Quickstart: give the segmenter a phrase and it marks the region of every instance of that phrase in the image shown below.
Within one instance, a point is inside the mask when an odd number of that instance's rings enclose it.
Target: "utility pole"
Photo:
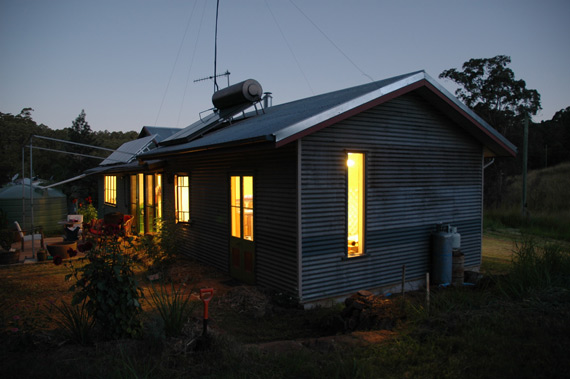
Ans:
[[[521,213],[523,217],[527,217],[527,173],[528,151],[528,130],[529,124],[528,126],[529,121],[528,114],[525,115],[524,128],[523,151],[523,163],[522,161],[523,166],[522,179],[522,196]]]

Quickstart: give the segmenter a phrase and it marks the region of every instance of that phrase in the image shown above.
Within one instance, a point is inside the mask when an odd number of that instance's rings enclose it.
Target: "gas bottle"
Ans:
[[[444,284],[451,283],[452,279],[452,267],[453,233],[451,233],[449,225],[438,224],[436,226],[436,230],[432,235],[433,242],[432,263],[432,273],[434,284]]]

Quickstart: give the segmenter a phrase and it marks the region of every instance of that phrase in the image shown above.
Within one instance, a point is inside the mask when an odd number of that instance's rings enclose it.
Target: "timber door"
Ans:
[[[255,265],[254,219],[254,207],[253,176],[231,176],[230,181],[230,205],[231,221],[230,244],[230,274],[235,278],[249,284],[254,284],[255,280],[255,275],[254,271]]]

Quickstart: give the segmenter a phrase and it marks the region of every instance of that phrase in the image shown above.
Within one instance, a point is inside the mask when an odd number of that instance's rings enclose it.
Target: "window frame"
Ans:
[[[255,213],[256,203],[254,196],[255,192],[255,173],[245,172],[243,173],[236,173],[230,174],[230,198],[229,202],[230,218],[230,236],[242,240],[254,242],[256,238],[255,233],[255,221],[254,217]],[[233,183],[233,178],[238,178],[239,186],[237,189],[239,193],[239,204],[235,204],[232,191]],[[251,204],[247,204],[245,184],[245,178],[250,178],[251,182],[251,191],[252,199],[250,200]],[[237,210],[238,220],[239,236],[235,235],[234,229],[236,220],[233,216],[237,213],[233,212]],[[247,221],[245,215],[249,212],[249,219],[250,227],[246,228]],[[245,233],[247,229],[250,233]]]
[[[368,256],[367,249],[367,205],[368,193],[367,195],[368,152],[366,151],[355,149],[345,149],[343,165],[344,163],[346,181],[345,188],[345,205],[346,209],[345,218],[345,259],[350,259],[350,260]],[[362,223],[362,227],[359,226],[359,240],[362,239],[359,243],[359,249],[357,253],[351,253],[348,241],[349,241],[349,191],[349,168],[348,166],[349,154],[360,154],[362,158],[361,185],[363,187],[362,196],[362,200],[359,211],[362,214],[359,221]]]
[[[175,207],[174,211],[175,215],[175,223],[190,223],[191,221],[190,199],[191,197],[190,175],[186,173],[179,173],[174,175],[174,187]],[[186,178],[187,184],[186,186],[182,186],[182,188],[187,188],[187,206],[185,210],[180,210],[180,197],[185,194],[179,192],[179,178]],[[187,217],[181,218],[181,214],[187,215],[185,216]]]
[[[104,175],[104,204],[110,206],[117,207],[117,175]]]

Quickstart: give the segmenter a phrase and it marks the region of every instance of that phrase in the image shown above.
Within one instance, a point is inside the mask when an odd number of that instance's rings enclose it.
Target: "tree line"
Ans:
[[[522,166],[523,126],[526,118],[537,114],[541,107],[540,95],[537,90],[527,88],[524,80],[516,78],[514,72],[508,67],[512,60],[509,56],[499,55],[494,57],[471,59],[463,64],[461,69],[451,68],[442,72],[438,77],[455,82],[458,86],[455,95],[481,117],[518,147],[519,152],[516,159],[504,158],[497,159],[485,169],[484,199],[486,208],[500,206],[503,186],[507,178],[521,174]],[[31,135],[37,135],[113,149],[137,137],[137,132],[93,132],[86,120],[86,115],[83,110],[67,129],[53,130],[43,124],[37,124],[32,118],[32,108],[25,108],[18,114],[0,113],[0,131],[3,141],[0,147],[0,186],[7,183],[22,170],[22,146],[27,144]],[[553,166],[570,160],[570,106],[557,112],[552,119],[536,123],[529,121],[528,166],[530,170]],[[101,160],[34,149],[33,175],[49,182],[58,182],[80,174],[86,170],[97,166]],[[63,186],[63,191],[71,197],[96,197],[93,192],[96,188],[96,177],[87,178]],[[42,141],[37,144],[47,148],[105,157],[109,152],[47,141]]]
[[[0,113],[0,133],[2,140],[0,147],[0,186],[4,186],[17,176],[19,180],[22,176],[22,152],[25,154],[24,177],[30,177],[30,152],[28,147],[22,148],[29,145],[30,137],[34,135],[112,149],[116,149],[125,142],[135,139],[139,134],[135,131],[123,132],[93,131],[86,119],[86,114],[83,109],[69,127],[55,130],[43,124],[37,124],[32,117],[33,108],[23,108],[19,114]],[[98,166],[104,157],[108,156],[111,152],[102,150],[50,140],[34,138],[33,143],[34,148],[32,158],[33,164],[31,177],[43,180],[43,184],[56,183],[82,174],[86,170]],[[58,188],[71,198],[84,198],[90,196],[96,199],[97,178],[88,176],[83,179],[62,185]],[[62,153],[58,151],[101,157],[100,159]]]

